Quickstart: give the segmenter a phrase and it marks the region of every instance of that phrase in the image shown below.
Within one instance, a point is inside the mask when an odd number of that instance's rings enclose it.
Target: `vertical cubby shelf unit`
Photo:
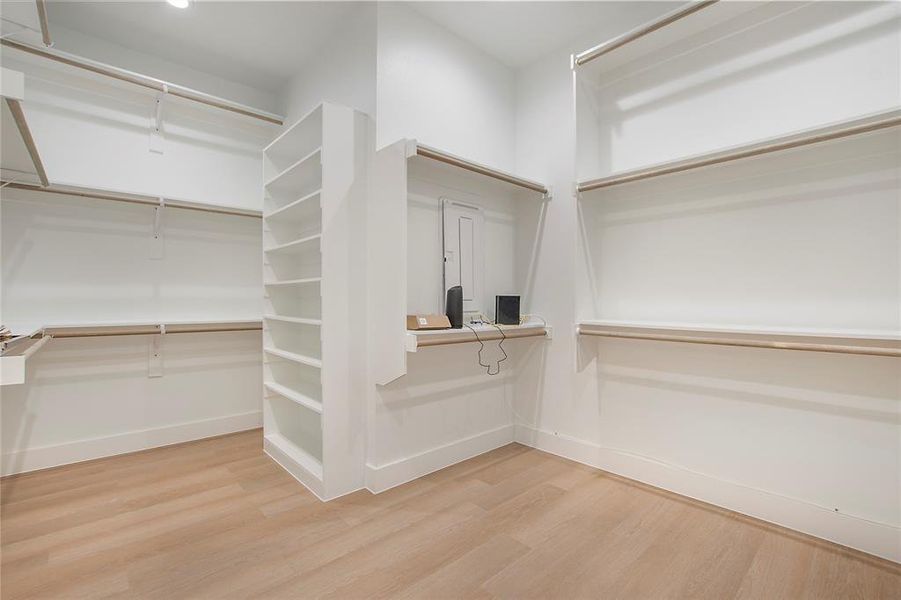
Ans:
[[[351,269],[365,260],[365,207],[368,123],[366,115],[346,107],[323,103],[285,130],[264,151],[263,271],[264,275],[264,451],[322,499],[330,499],[363,487],[365,368],[365,344],[358,339],[365,328],[365,311],[363,281]]]

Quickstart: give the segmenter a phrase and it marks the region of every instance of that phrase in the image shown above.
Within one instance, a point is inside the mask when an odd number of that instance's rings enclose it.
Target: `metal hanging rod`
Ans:
[[[126,82],[159,92],[164,92],[174,96],[277,125],[283,125],[283,118],[277,115],[242,105],[182,86],[87,59],[71,54],[49,49],[45,49],[3,38],[0,42],[4,46],[64,64]]]
[[[43,186],[49,186],[49,180],[35,142],[29,127],[19,100],[12,98],[5,98],[7,104],[25,146],[32,161],[35,171]]]
[[[580,66],[630,43],[699,11],[714,5],[719,0],[701,0],[681,7],[657,19],[583,52],[575,56],[575,65]]]
[[[416,155],[441,162],[496,179],[517,186],[547,195],[549,191],[547,187],[540,183],[515,176],[508,173],[469,161],[425,145],[416,144]]]
[[[141,324],[53,327],[46,327],[42,329],[42,337],[59,338],[75,338],[165,334],[223,332],[254,331],[262,330],[262,321],[245,321],[243,322],[208,322],[161,324]]]
[[[839,335],[833,336],[817,336],[794,333],[775,333],[731,332],[740,337],[729,337],[730,333],[713,330],[697,330],[669,329],[665,327],[621,327],[583,323],[578,326],[579,335],[699,344],[818,352],[893,357],[901,357],[901,340],[857,337],[843,338]],[[879,345],[865,345],[860,342],[871,342]],[[818,339],[831,341],[811,341]]]
[[[686,171],[781,151],[797,148],[898,126],[901,125],[901,109],[893,109],[888,111],[842,123],[818,128],[739,147],[625,172],[579,183],[577,187],[579,193]]]
[[[0,186],[31,191],[73,196],[157,207],[161,205],[169,208],[247,217],[262,218],[262,211],[247,209],[232,208],[150,196],[112,193],[73,186],[66,186],[56,185],[44,187],[25,183],[10,181],[0,181]]]
[[[49,47],[53,45],[49,30],[49,23],[47,13],[45,0],[36,0],[37,12],[39,17],[42,39],[44,44]]]

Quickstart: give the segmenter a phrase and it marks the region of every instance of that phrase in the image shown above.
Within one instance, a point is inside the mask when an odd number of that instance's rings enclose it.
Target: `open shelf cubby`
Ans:
[[[322,103],[288,128],[264,150],[264,207],[263,216],[264,316],[264,447],[268,454],[320,498],[329,499],[363,487],[362,421],[365,379],[351,374],[365,372],[364,356],[353,353],[349,328],[356,315],[366,313],[354,279],[347,275],[351,264],[365,260],[363,221],[357,218],[365,210],[367,133],[369,129],[366,115],[345,107]]]

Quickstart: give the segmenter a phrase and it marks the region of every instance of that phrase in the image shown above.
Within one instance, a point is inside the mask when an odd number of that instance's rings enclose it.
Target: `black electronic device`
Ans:
[[[451,328],[456,329],[462,329],[463,325],[463,290],[461,286],[455,286],[447,289],[446,304],[446,315],[450,322]]]
[[[496,300],[495,323],[502,325],[520,325],[520,296],[516,295],[497,295]]]

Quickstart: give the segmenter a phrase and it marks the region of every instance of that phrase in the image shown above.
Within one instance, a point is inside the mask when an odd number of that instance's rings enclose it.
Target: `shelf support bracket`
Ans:
[[[161,93],[157,94],[156,99],[154,117],[150,134],[150,152],[163,154],[163,114],[164,102],[168,94],[168,85],[163,83],[163,89]]]
[[[163,338],[165,334],[165,324],[159,326],[160,332],[157,334],[150,336],[149,352],[148,359],[148,378],[158,378],[163,376],[162,354]]]
[[[165,198],[160,197],[158,205],[154,209],[154,218],[151,245],[150,256],[151,260],[161,260],[164,256],[163,229],[163,222],[165,203]]]

